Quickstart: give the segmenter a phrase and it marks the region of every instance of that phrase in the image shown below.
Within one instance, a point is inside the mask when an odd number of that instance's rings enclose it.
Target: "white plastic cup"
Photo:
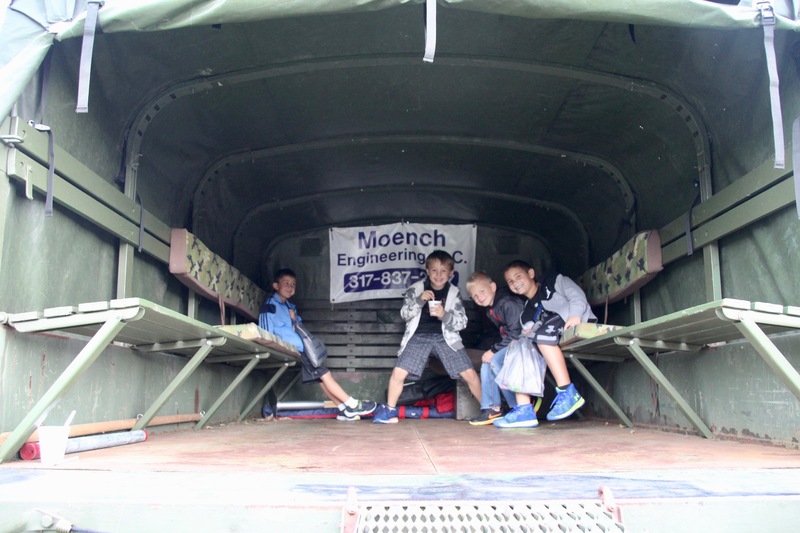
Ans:
[[[432,309],[442,305],[440,300],[439,300],[429,300],[428,303],[429,308]]]
[[[40,426],[38,430],[40,454],[40,459],[42,464],[50,466],[56,465],[64,460],[65,452],[70,429],[70,426],[62,426]]]

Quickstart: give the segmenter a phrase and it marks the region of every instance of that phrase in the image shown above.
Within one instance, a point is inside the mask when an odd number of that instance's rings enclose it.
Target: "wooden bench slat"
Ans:
[[[380,334],[362,335],[357,333],[349,334],[333,334],[321,333],[316,335],[324,343],[328,346],[335,345],[394,345],[399,347],[402,338],[402,334]]]
[[[359,323],[358,323],[317,322],[319,323],[307,323],[308,329],[315,335],[323,333],[352,333],[369,334],[373,333],[377,334],[398,333],[402,333],[405,328],[404,324]]]
[[[395,310],[399,311],[403,303],[403,299],[376,299],[332,304],[327,300],[293,300],[300,311],[301,316],[305,318],[305,314],[308,310],[323,309],[339,311],[352,309],[361,310]]]
[[[361,311],[349,310],[303,310],[300,312],[303,322],[332,321],[339,322],[347,322],[351,321],[360,322],[374,322],[378,320],[377,311]]]
[[[66,316],[79,312],[77,306],[63,306],[61,307],[57,307],[45,309],[43,312],[43,318],[52,318]]]
[[[356,356],[360,357],[383,356],[396,356],[399,349],[399,344],[394,346],[327,346],[329,356]]]
[[[333,369],[389,369],[393,368],[396,362],[396,357],[386,358],[360,358],[356,359],[334,358],[329,357],[325,363],[326,367]]]

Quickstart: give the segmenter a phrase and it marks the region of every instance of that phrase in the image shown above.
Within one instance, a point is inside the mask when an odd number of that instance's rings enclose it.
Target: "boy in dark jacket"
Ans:
[[[503,288],[498,290],[496,284],[486,272],[478,271],[470,275],[465,286],[476,305],[487,308],[487,317],[500,330],[500,339],[482,354],[481,379],[481,415],[469,421],[471,425],[489,425],[503,414],[501,408],[501,393],[508,405],[513,408],[517,405],[515,394],[510,391],[500,389],[495,380],[502,367],[507,349],[511,342],[519,337],[521,330],[520,317],[524,308],[525,300]]]

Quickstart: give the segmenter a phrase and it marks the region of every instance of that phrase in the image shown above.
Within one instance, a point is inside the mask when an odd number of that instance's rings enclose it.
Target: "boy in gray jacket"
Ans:
[[[429,254],[426,260],[427,279],[414,283],[405,293],[401,316],[407,323],[397,362],[390,377],[387,394],[387,403],[378,406],[373,419],[374,423],[390,424],[398,422],[397,402],[402,391],[405,378],[410,375],[416,377],[421,375],[431,354],[436,354],[452,379],[463,378],[475,398],[480,401],[481,395],[481,386],[479,378],[465,350],[459,332],[467,326],[467,316],[457,288],[449,283],[454,271],[454,259],[447,251],[435,250]]]

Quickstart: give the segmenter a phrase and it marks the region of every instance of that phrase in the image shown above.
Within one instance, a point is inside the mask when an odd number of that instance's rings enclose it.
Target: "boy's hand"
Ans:
[[[483,363],[489,364],[493,358],[494,354],[495,353],[490,350],[488,350],[482,354],[482,355],[481,359]]]
[[[427,301],[435,299],[435,296],[432,290],[425,290],[420,296],[421,300]]]
[[[570,316],[565,323],[564,328],[565,329],[579,325],[581,321],[580,317],[576,316]]]

